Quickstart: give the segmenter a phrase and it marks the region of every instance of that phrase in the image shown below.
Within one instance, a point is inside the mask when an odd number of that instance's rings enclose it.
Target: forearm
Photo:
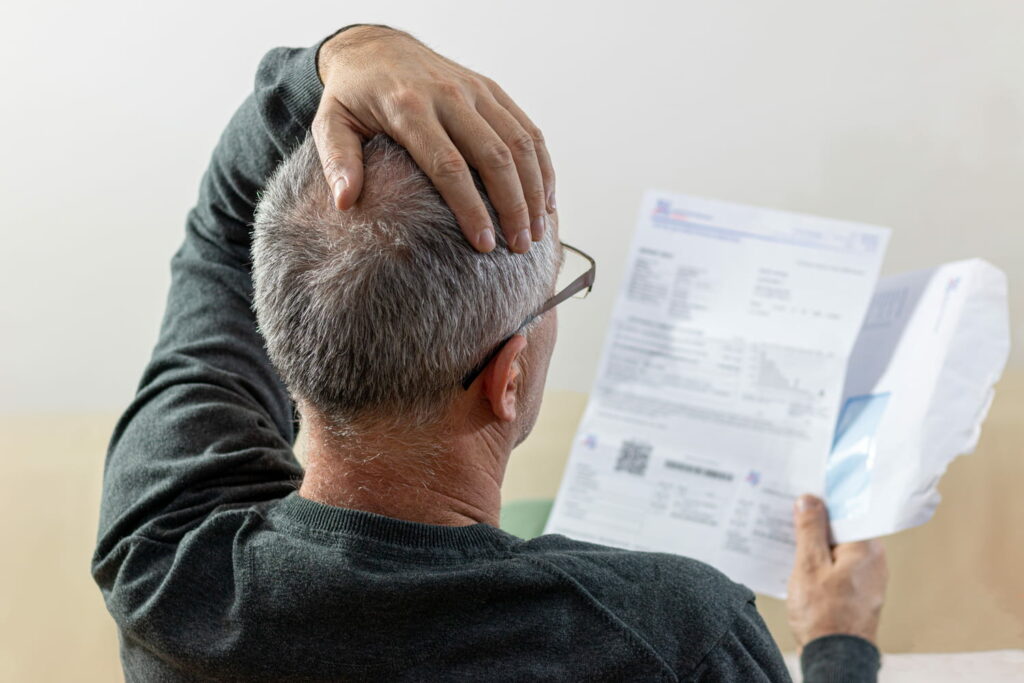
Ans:
[[[134,399],[115,430],[107,457],[96,562],[100,562],[122,540],[134,534],[150,534],[166,541],[187,531],[215,506],[284,495],[301,471],[290,450],[293,433],[291,400],[266,356],[252,311],[252,284],[249,269],[250,228],[259,191],[282,158],[306,136],[323,88],[315,69],[318,45],[307,49],[274,49],[260,62],[254,92],[239,108],[220,139],[201,184],[198,202],[188,216],[184,243],[172,262],[172,283],[158,342]]]

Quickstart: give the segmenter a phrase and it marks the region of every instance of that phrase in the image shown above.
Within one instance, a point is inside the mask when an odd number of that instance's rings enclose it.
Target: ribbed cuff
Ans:
[[[350,24],[339,29],[328,35],[309,48],[290,50],[285,58],[287,62],[281,75],[281,99],[293,120],[300,123],[303,127],[307,127],[314,117],[323,93],[324,85],[319,76],[318,60],[320,50],[325,43],[337,35],[349,29],[361,26],[378,26],[382,28],[391,28],[384,25],[370,24]]]
[[[282,93],[282,99],[289,112],[298,120],[312,119],[318,106],[324,87],[320,80],[316,64],[316,58],[323,40],[312,47],[300,53],[300,57],[287,67],[290,72],[285,74],[285,82],[287,86]]]
[[[880,667],[880,652],[872,643],[861,637],[845,634],[834,634],[816,638],[806,645],[801,653],[801,666],[804,683],[875,683]]]

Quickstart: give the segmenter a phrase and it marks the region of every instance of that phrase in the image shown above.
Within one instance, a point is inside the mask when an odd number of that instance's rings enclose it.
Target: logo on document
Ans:
[[[597,444],[597,436],[593,434],[589,434],[583,439],[582,443],[585,447],[592,450],[596,448]]]
[[[655,215],[667,215],[671,213],[672,206],[670,200],[664,200],[660,199],[656,201],[656,206],[654,212]]]
[[[750,470],[744,480],[753,487],[757,486],[760,482],[761,478],[761,473],[755,470]]]

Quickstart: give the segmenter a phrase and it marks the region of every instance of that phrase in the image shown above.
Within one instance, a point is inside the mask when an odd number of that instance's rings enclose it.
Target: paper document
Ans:
[[[965,316],[977,320],[991,307],[968,305],[972,292],[989,291],[1002,273],[978,260],[887,281],[893,287],[874,293],[890,231],[879,227],[650,191],[642,203],[639,222],[589,403],[579,428],[546,531],[629,549],[673,552],[701,559],[760,592],[783,597],[793,559],[792,502],[800,493],[831,494],[829,505],[840,512],[834,531],[856,537],[886,533],[926,519],[935,504],[934,482],[948,461],[974,437],[1000,363],[985,364],[986,379],[972,386],[970,419],[948,422],[949,434],[919,439],[919,449],[939,440],[929,453],[929,467],[902,466],[885,436],[914,413],[932,416],[937,401],[947,401],[941,378],[955,375],[973,360],[935,350],[942,363],[912,352],[910,345],[935,345],[917,332],[916,320],[929,316],[943,344],[970,344],[978,341],[960,333]],[[939,322],[919,305],[933,300],[912,293],[946,286],[938,283],[947,277],[963,277],[946,297]],[[890,362],[901,352],[928,366],[932,384],[921,384],[917,369]],[[885,301],[885,292],[908,291],[903,309]],[[862,326],[880,340],[856,343]],[[903,483],[888,480],[892,470],[904,471]],[[861,380],[847,379],[848,366]],[[961,405],[948,412],[966,415]]]
[[[883,279],[879,284],[851,357],[834,443],[826,466],[826,493],[835,541],[844,542],[880,536],[924,523],[930,519],[940,498],[935,486],[953,457],[973,450],[1009,352],[1009,324],[1006,275],[979,258]]]

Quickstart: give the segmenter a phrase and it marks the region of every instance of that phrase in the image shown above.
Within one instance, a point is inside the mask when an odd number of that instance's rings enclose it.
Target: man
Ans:
[[[635,553],[549,536],[524,542],[499,530],[500,485],[510,452],[531,431],[556,334],[557,273],[568,250],[559,244],[550,161],[533,124],[496,85],[431,52],[408,36],[385,27],[345,29],[307,50],[273,50],[261,63],[254,94],[239,109],[217,146],[172,268],[172,285],[160,339],[134,401],[116,428],[108,455],[94,576],[119,627],[127,679],[328,680],[788,680],[788,674],[747,590],[700,562],[665,554]],[[872,542],[829,548],[827,519],[821,502],[806,497],[796,515],[798,545],[789,606],[807,680],[873,680],[879,663],[874,639],[885,585],[884,557]],[[304,426],[308,461],[304,472],[294,458],[293,397]],[[478,169],[486,193],[475,185],[468,166]],[[307,133],[312,125],[322,166]]]

